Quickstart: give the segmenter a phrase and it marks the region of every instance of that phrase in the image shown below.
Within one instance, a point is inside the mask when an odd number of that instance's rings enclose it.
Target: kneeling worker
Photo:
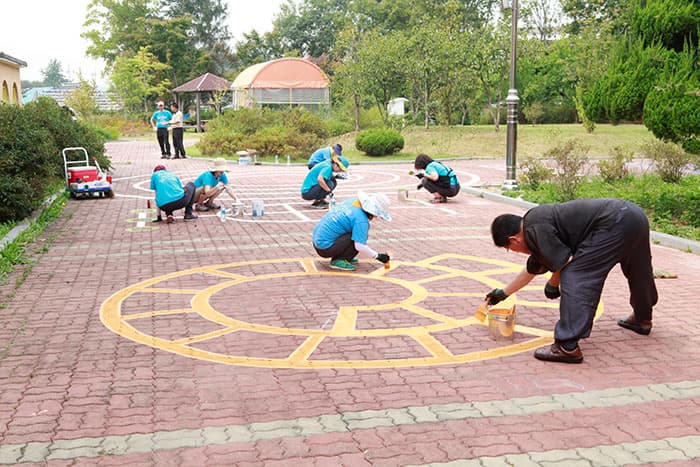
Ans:
[[[224,158],[216,158],[210,169],[203,173],[193,182],[196,189],[195,193],[196,211],[218,210],[221,205],[215,204],[215,200],[224,190],[238,203],[238,198],[230,187],[228,178],[225,172],[229,169]]]
[[[301,188],[301,195],[304,200],[313,200],[312,207],[321,209],[328,207],[328,203],[325,199],[335,188],[337,184],[334,174],[344,172],[348,169],[338,156],[334,156],[329,160],[325,161],[315,165],[306,176]]]
[[[184,208],[185,212],[184,220],[189,220],[198,218],[192,212],[195,188],[193,183],[189,182],[183,187],[179,178],[171,172],[167,171],[166,167],[160,164],[154,168],[150,184],[150,189],[156,192],[155,198],[157,207],[166,214],[167,223],[174,222],[173,211]],[[159,213],[157,221],[163,221]]]
[[[431,203],[447,203],[447,198],[456,196],[460,190],[460,185],[457,177],[451,168],[438,161],[434,161],[429,155],[421,154],[416,157],[414,164],[414,168],[420,171],[416,176],[421,180],[417,188],[424,188],[435,196]]]
[[[379,217],[387,221],[391,221],[391,217],[388,211],[389,199],[383,193],[370,194],[359,192],[357,198],[352,198],[340,204],[334,209],[325,214],[314,228],[312,238],[315,250],[322,257],[331,259],[330,268],[351,271],[356,269],[357,260],[356,256],[360,253],[386,264],[391,259],[387,253],[378,253],[367,245],[370,222],[374,217]]]

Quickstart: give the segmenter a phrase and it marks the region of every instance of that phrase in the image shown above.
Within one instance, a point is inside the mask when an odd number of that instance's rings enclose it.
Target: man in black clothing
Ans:
[[[510,214],[500,215],[493,220],[491,231],[495,246],[530,255],[525,268],[503,289],[494,289],[486,295],[490,305],[498,303],[528,284],[537,275],[548,271],[552,273],[543,292],[550,299],[560,298],[560,317],[554,332],[555,342],[550,347],[538,349],[534,356],[541,360],[575,363],[580,363],[584,358],[577,341],[589,336],[606,277],[612,268],[619,263],[630,287],[630,303],[634,312],[627,318],[619,320],[618,325],[647,336],[652,328],[652,309],[658,298],[651,261],[648,220],[641,208],[630,202],[617,199],[582,199],[559,204],[537,206],[531,209],[522,217]]]

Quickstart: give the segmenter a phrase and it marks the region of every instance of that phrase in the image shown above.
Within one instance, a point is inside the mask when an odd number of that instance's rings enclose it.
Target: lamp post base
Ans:
[[[512,179],[506,179],[503,183],[501,188],[508,191],[517,190],[519,189],[519,187],[516,180]]]

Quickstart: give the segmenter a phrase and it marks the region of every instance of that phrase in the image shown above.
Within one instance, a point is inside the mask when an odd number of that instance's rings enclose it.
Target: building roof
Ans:
[[[173,89],[173,92],[178,93],[189,92],[212,91],[229,90],[232,84],[227,80],[210,73],[206,73],[198,77]]]
[[[27,67],[27,63],[24,61],[18,59],[6,54],[5,53],[0,51],[0,62],[3,62],[12,64],[16,65],[20,67]]]
[[[296,58],[283,58],[253,65],[244,70],[237,76],[232,85],[232,89],[248,89],[252,88],[275,89],[294,89],[327,88],[330,84],[327,76],[319,67],[307,60]]]
[[[80,83],[67,83],[57,88],[51,87],[39,87],[24,89],[23,92],[22,102],[25,104],[34,101],[43,96],[53,98],[60,105],[64,105],[66,99],[75,89],[79,87]],[[111,93],[97,88],[94,97],[95,103],[100,110],[117,110],[123,107],[117,97]]]

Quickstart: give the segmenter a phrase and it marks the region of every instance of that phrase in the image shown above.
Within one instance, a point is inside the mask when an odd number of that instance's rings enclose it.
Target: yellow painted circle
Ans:
[[[482,335],[488,335],[488,327],[473,317],[475,309],[466,309],[461,317],[449,316],[428,308],[424,302],[431,297],[483,297],[484,292],[434,292],[424,285],[444,279],[463,278],[478,281],[488,287],[501,287],[500,276],[516,273],[522,266],[513,263],[471,256],[449,254],[432,257],[416,262],[394,261],[390,270],[379,268],[370,273],[329,271],[317,268],[316,258],[295,258],[240,262],[189,269],[146,280],[119,291],[104,302],[99,313],[104,325],[117,334],[142,344],[181,355],[226,364],[280,368],[372,368],[454,364],[507,356],[528,351],[552,342],[552,331],[517,325],[515,331],[528,339],[513,343],[491,342],[492,347],[468,352],[453,352],[445,338],[447,332],[462,336],[462,331],[476,330]],[[309,277],[326,281],[337,280],[341,288],[345,277],[377,281],[406,289],[411,293],[401,300],[367,305],[340,305],[328,327],[295,326],[290,327],[261,324],[250,317],[239,319],[222,312],[210,304],[217,293],[235,292],[236,286],[268,279],[286,279],[295,277]],[[349,356],[345,358],[319,358],[320,350],[351,339],[384,343],[392,339],[402,339],[411,343],[417,354],[388,358]],[[359,318],[368,313],[390,313],[397,310],[430,323],[426,325],[409,325],[364,329],[357,326]],[[181,334],[178,338],[158,336],[144,329],[150,327],[155,330],[158,319],[168,319],[180,327]],[[258,345],[268,339],[281,339],[285,342],[276,351],[279,355],[255,355]],[[471,271],[443,264],[451,260],[464,260],[494,267],[485,270]],[[167,282],[192,281],[195,276],[208,278],[200,287],[185,288],[169,286]],[[395,272],[418,268],[423,271],[420,279],[410,280],[399,278]],[[211,328],[205,331],[191,331],[183,322],[193,318]],[[558,308],[557,302],[519,302],[533,307]],[[275,272],[242,273],[256,267],[271,269]],[[182,306],[168,307],[168,301],[177,301],[178,296]],[[167,303],[162,310],[157,304],[160,300]],[[601,303],[597,311],[596,318],[603,312]],[[297,294],[293,288],[281,293]],[[279,267],[291,270],[278,272]]]

